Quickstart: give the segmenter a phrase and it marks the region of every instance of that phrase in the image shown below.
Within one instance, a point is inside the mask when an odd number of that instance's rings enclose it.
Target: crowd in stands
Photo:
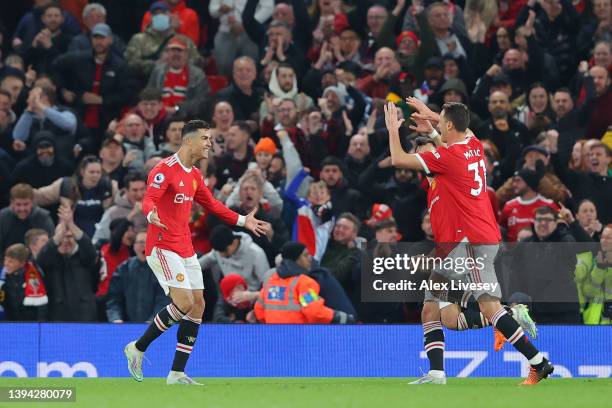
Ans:
[[[563,257],[550,245],[546,256],[537,259],[516,257],[502,264],[522,272],[504,284],[505,295],[562,287],[574,293],[572,301],[532,307],[537,322],[610,324],[612,317],[612,0],[216,0],[204,1],[32,0],[0,5],[0,261],[0,320],[148,322],[168,300],[144,259],[147,221],[141,209],[150,169],[180,148],[182,125],[194,118],[210,122],[214,148],[210,159],[199,164],[207,185],[218,199],[242,215],[256,210],[256,218],[272,223],[271,236],[258,237],[241,228],[230,229],[194,202],[190,224],[194,246],[204,270],[208,321],[227,322],[263,319],[255,306],[265,281],[285,276],[288,262],[313,279],[326,305],[362,322],[418,322],[419,304],[396,302],[361,302],[362,253],[368,247],[376,253],[390,253],[398,242],[417,243],[422,249],[434,245],[427,207],[427,181],[422,173],[392,167],[382,104],[394,101],[406,120],[415,111],[404,100],[412,95],[438,113],[445,102],[463,102],[470,108],[470,129],[484,144],[487,189],[510,254],[523,244],[579,242],[586,249]],[[400,132],[405,151],[415,151],[420,134],[403,125]],[[312,262],[300,259],[302,246],[282,247],[297,240],[312,257]],[[536,278],[547,269],[558,287]]]

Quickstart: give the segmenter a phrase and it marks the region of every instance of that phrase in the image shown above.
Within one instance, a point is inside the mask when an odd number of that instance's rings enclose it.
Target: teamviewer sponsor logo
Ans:
[[[181,204],[185,202],[193,201],[193,197],[186,196],[184,193],[180,193],[176,194],[174,199],[174,203]]]

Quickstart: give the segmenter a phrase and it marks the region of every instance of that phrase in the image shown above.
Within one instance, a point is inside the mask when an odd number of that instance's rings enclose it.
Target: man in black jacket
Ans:
[[[79,228],[74,224],[72,209],[62,206],[59,212],[60,221],[53,237],[41,251],[37,260],[45,274],[45,283],[49,298],[49,321],[95,321],[97,317],[95,293],[98,285],[99,275],[97,267],[97,254],[90,238]]]
[[[92,31],[92,43],[93,53],[81,52],[65,54],[55,60],[52,69],[57,78],[60,92],[67,103],[76,109],[80,117],[84,118],[85,126],[93,131],[100,141],[108,123],[114,118],[118,118],[122,107],[132,105],[134,97],[137,93],[138,81],[125,61],[110,51],[112,43],[112,32],[106,24],[97,24]],[[93,150],[98,150],[99,144]]]
[[[170,300],[164,293],[145,259],[145,253],[146,231],[141,231],[136,235],[134,246],[135,256],[122,263],[114,273],[111,280],[106,304],[108,321],[113,323],[136,322],[151,322],[157,311],[169,304]]]
[[[257,70],[255,62],[249,56],[243,56],[234,60],[232,74],[232,83],[218,92],[216,96],[220,100],[226,100],[231,104],[234,112],[235,120],[243,120],[256,119],[258,116],[259,109],[263,96],[264,90],[256,85],[255,82],[257,75]]]
[[[31,65],[37,73],[47,73],[54,59],[67,51],[72,35],[66,33],[61,29],[64,22],[64,17],[62,7],[57,3],[52,3],[43,8],[41,19],[44,27],[36,34],[31,43],[25,44],[21,52],[24,58],[26,64]]]
[[[354,189],[350,188],[344,177],[344,170],[342,161],[336,157],[332,156],[328,156],[321,163],[320,179],[326,183],[331,193],[332,213],[337,216],[345,212],[349,212],[361,219],[365,218],[365,210],[368,205],[361,193]]]
[[[558,216],[554,209],[544,206],[536,209],[532,237],[528,238],[513,251],[514,257],[512,262],[509,294],[519,292],[527,293],[534,301],[531,312],[534,319],[539,323],[574,324],[581,323],[577,293],[573,273],[576,263],[576,250],[569,245],[576,241],[564,223],[557,223]]]
[[[528,140],[529,134],[525,125],[513,118],[510,114],[511,109],[508,97],[504,92],[496,91],[491,93],[488,104],[488,108],[491,118],[487,119],[475,132],[476,136],[481,140],[487,139],[494,143],[498,149],[501,157],[500,169],[504,180],[512,176],[515,168],[516,162],[520,159],[523,146],[529,145],[532,143]]]
[[[387,204],[391,208],[399,229],[405,241],[414,242],[422,239],[423,235],[420,229],[421,221],[421,215],[426,208],[426,193],[420,186],[415,172],[407,169],[392,169],[390,157],[383,155],[372,163],[359,177],[359,181],[362,191],[368,192],[368,197],[375,202]],[[387,178],[382,182],[378,182],[382,176]]]

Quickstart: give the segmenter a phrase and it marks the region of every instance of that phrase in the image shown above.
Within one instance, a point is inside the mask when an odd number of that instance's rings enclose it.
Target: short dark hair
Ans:
[[[159,89],[151,87],[146,87],[140,92],[139,97],[139,101],[162,101],[162,93]]]
[[[552,207],[546,206],[540,206],[533,212],[537,215],[545,215],[549,214],[553,216],[556,220],[558,216],[558,213]]]
[[[285,62],[282,62],[278,64],[276,68],[277,70],[277,71],[282,68],[287,69],[291,69],[294,73],[295,75],[295,68],[291,65]]]
[[[567,93],[573,101],[574,99],[574,97],[570,89],[566,87],[560,87],[553,93],[555,94],[560,92],[563,93]]]
[[[242,132],[247,133],[250,137],[253,131],[252,127],[246,121],[242,120],[238,120],[233,123],[232,126],[235,126],[239,128]]]
[[[62,14],[64,10],[60,3],[56,1],[52,1],[51,3],[43,7],[41,15],[43,15],[47,10],[51,8],[55,8],[59,9]]]
[[[431,138],[422,136],[419,136],[414,139],[415,147],[425,146],[429,144],[433,145],[435,148],[435,143]]]
[[[198,130],[202,129],[207,130],[211,128],[210,124],[208,122],[201,120],[189,120],[184,126],[181,133],[182,137],[184,138],[188,135],[197,131]]]
[[[470,114],[469,110],[467,106],[461,103],[453,102],[446,102],[443,106],[444,115],[447,121],[451,122],[456,129],[460,132],[465,132],[469,126],[470,118]]]
[[[124,186],[129,189],[129,184],[133,182],[141,181],[146,183],[146,179],[144,175],[141,172],[137,171],[132,171],[127,174],[124,178],[123,183]]]

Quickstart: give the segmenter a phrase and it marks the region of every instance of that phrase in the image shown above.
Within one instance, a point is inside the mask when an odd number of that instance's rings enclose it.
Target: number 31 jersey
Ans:
[[[442,146],[433,151],[416,154],[427,175],[435,176],[435,182],[431,187],[429,205],[433,234],[437,243],[453,243],[460,242],[466,238],[472,243],[479,244],[495,244],[500,242],[501,236],[487,191],[484,148],[479,140],[474,137],[467,137],[464,141],[453,144],[447,147]]]

